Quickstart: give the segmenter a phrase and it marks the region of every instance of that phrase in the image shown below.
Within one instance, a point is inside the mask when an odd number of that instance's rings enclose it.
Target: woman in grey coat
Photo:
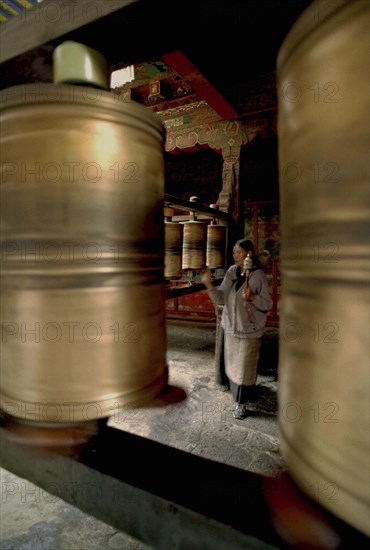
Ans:
[[[224,304],[221,320],[224,336],[224,351],[225,371],[235,403],[234,418],[243,419],[248,415],[246,403],[252,399],[257,377],[257,367],[262,337],[265,329],[267,314],[272,305],[265,273],[258,266],[255,256],[253,243],[246,239],[241,239],[234,244],[233,253],[235,264],[228,269],[220,286],[214,287],[211,281],[210,271],[208,267],[203,274],[201,280],[206,287],[214,304]]]

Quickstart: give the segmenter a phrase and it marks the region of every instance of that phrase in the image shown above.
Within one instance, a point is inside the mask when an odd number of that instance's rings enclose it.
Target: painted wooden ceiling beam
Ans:
[[[188,58],[181,50],[175,50],[161,56],[166,64],[170,66],[184,78],[185,78],[188,84],[199,94],[201,98],[205,100],[209,106],[213,109],[224,119],[233,119],[238,117],[238,113],[236,111],[230,104],[214,87],[203,75],[199,70]]]

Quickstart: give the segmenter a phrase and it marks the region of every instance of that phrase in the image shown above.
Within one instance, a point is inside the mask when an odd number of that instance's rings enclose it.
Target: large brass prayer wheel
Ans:
[[[306,10],[290,31],[280,50],[277,63],[279,114],[278,119],[281,227],[282,236],[281,253],[282,292],[280,324],[279,390],[279,426],[282,451],[293,479],[312,498],[335,515],[360,531],[369,535],[369,237],[369,3],[361,0],[350,0],[323,4],[316,1]]]
[[[113,415],[127,405],[139,405],[155,397],[167,385],[166,340],[163,265],[163,195],[164,189],[163,128],[160,122],[141,105],[123,101],[109,92],[83,87],[46,84],[30,84],[3,90],[1,106],[1,190],[2,284],[1,307],[2,333],[1,360],[1,408],[12,416],[38,422],[75,422]]]

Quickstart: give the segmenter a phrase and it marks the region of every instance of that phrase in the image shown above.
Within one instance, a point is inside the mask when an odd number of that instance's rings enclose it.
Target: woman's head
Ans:
[[[235,246],[239,246],[241,248],[249,255],[253,257],[255,256],[255,252],[253,242],[248,239],[239,239],[235,244]]]
[[[246,256],[248,255],[254,258],[255,254],[253,243],[247,239],[239,239],[235,244],[233,248],[233,256],[235,264],[243,268],[243,262]]]

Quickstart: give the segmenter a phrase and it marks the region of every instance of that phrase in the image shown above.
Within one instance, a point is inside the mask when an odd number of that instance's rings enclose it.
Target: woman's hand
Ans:
[[[243,290],[242,295],[243,298],[248,301],[252,301],[253,300],[255,296],[251,291],[249,288]]]

